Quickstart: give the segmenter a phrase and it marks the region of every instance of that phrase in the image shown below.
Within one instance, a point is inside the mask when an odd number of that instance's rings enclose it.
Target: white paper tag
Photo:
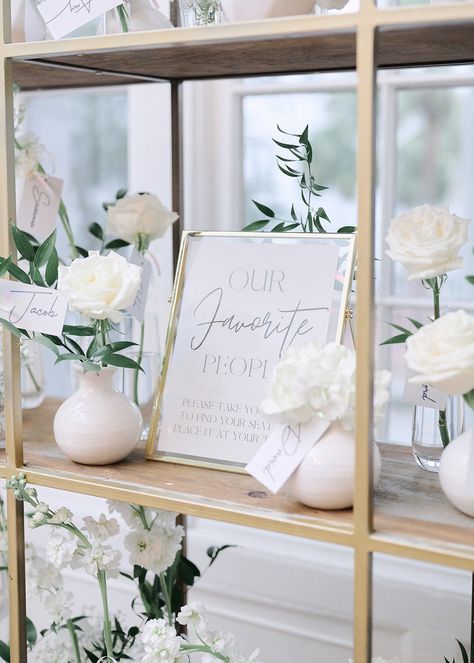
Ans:
[[[443,392],[430,385],[424,384],[413,384],[409,382],[409,378],[414,374],[410,373],[407,378],[404,389],[402,398],[403,402],[409,403],[417,406],[421,406],[439,410],[444,410],[447,402],[447,395]]]
[[[42,242],[54,231],[62,192],[63,180],[50,176],[39,175],[25,178],[19,206],[17,223],[18,227],[34,236],[38,241]]]
[[[46,0],[37,5],[38,10],[46,24],[54,39],[59,39],[84,25],[90,21],[119,5],[122,4],[123,0]]]
[[[8,321],[17,327],[25,330],[54,335],[61,335],[67,310],[67,301],[57,290],[5,280],[1,279],[0,284],[0,317]]]
[[[142,275],[140,287],[138,291],[133,305],[127,309],[127,313],[131,315],[140,322],[143,322],[145,314],[145,310],[147,302],[148,291],[151,283],[152,266],[137,249],[133,246],[129,252],[128,259],[130,263],[138,265],[142,268]]]
[[[272,492],[277,493],[302,461],[308,452],[326,431],[329,425],[326,421],[314,420],[307,424],[301,425],[277,425],[273,432],[246,466],[246,470]]]

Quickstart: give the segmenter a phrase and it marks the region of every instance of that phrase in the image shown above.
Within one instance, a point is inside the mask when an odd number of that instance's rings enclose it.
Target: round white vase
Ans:
[[[474,428],[471,428],[450,442],[443,452],[441,457],[439,473],[439,477],[442,490],[450,502],[461,511],[474,518]]]
[[[338,421],[330,425],[326,432],[311,449],[293,474],[289,485],[292,495],[302,503],[313,508],[332,510],[344,509],[352,506],[354,497],[355,461],[355,437],[354,432],[349,432],[343,429]],[[374,445],[373,465],[374,477],[374,486],[378,483],[381,471],[381,459],[379,449]]]
[[[230,21],[246,21],[277,17],[300,15],[311,13],[315,5],[315,0],[257,0],[223,0],[224,9]]]
[[[137,406],[112,386],[115,368],[108,367],[97,373],[78,370],[79,382],[78,390],[58,407],[54,420],[54,433],[57,445],[69,458],[78,463],[89,465],[103,465],[117,462],[125,458],[136,446],[140,439],[142,427],[142,416]]]

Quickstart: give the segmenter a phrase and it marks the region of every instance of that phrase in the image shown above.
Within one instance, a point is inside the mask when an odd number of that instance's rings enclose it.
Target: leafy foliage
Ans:
[[[407,319],[413,324],[414,330],[409,329],[393,323],[387,323],[401,333],[395,335],[381,343],[380,345],[387,345],[405,343],[408,338],[417,330],[421,328],[423,324],[411,318]]]
[[[459,647],[461,653],[462,659],[462,663],[469,663],[469,657],[466,649],[462,643],[458,640],[456,638],[456,641]],[[447,657],[444,657],[444,662],[446,663],[457,663],[455,658],[453,658],[452,662],[449,661]],[[472,656],[471,658],[471,663],[473,663]]]
[[[296,180],[299,186],[301,199],[304,206],[304,212],[297,214],[294,202],[291,206],[290,219],[281,219],[277,217],[274,210],[268,206],[254,200],[252,201],[259,212],[265,217],[249,224],[243,230],[249,232],[259,231],[265,229],[274,232],[289,232],[294,231],[327,233],[324,225],[331,222],[324,208],[314,204],[314,199],[319,198],[328,187],[317,183],[313,174],[312,167],[314,151],[309,138],[309,126],[307,125],[302,133],[295,134],[286,132],[277,125],[278,131],[286,137],[285,142],[273,139],[274,144],[283,151],[284,157],[280,154],[276,155],[278,169],[285,175]],[[353,233],[356,229],[352,226],[346,226],[339,229],[338,233]]]

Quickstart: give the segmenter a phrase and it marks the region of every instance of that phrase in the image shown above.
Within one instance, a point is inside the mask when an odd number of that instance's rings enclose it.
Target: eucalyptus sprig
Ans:
[[[283,219],[277,216],[274,210],[268,206],[254,200],[252,201],[256,207],[266,218],[257,220],[242,229],[249,232],[253,231],[268,230],[272,232],[289,232],[294,231],[328,233],[323,224],[331,222],[324,208],[316,205],[316,201],[328,187],[317,183],[313,170],[314,149],[309,139],[309,125],[300,133],[294,133],[286,132],[277,125],[278,131],[286,136],[292,137],[292,142],[283,142],[276,139],[272,139],[276,146],[284,151],[285,156],[276,153],[277,167],[285,175],[296,180],[299,186],[300,196],[305,210],[301,213],[297,213],[294,202],[291,206],[290,218]],[[345,226],[338,229],[337,233],[352,233],[356,230],[354,226]],[[274,222],[273,228],[268,227]]]

